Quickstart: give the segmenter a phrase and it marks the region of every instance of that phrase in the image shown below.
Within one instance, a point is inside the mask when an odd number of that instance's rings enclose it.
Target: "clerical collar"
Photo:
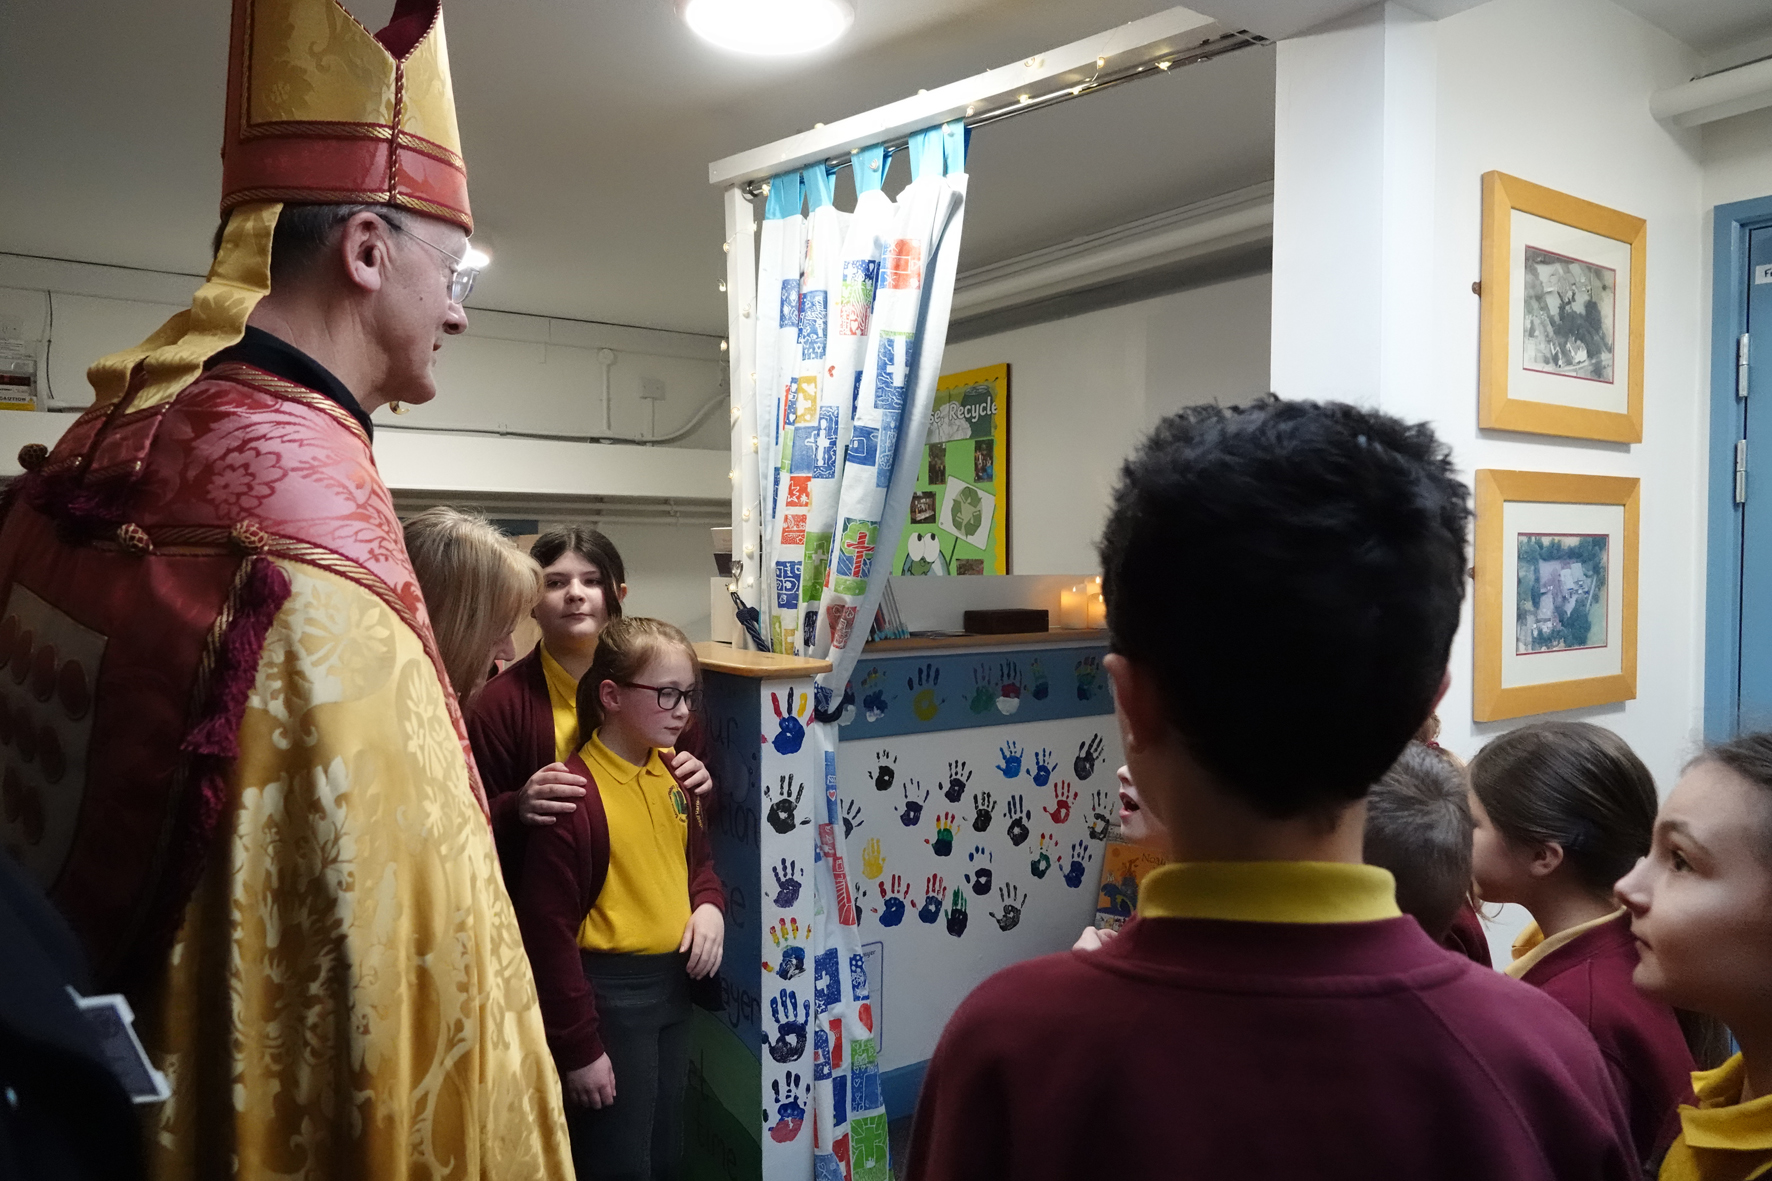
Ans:
[[[228,362],[242,363],[313,390],[331,399],[354,417],[362,426],[368,436],[373,437],[373,426],[370,416],[346,386],[332,373],[309,355],[267,331],[248,325],[240,342],[211,356],[205,364],[206,369]]]

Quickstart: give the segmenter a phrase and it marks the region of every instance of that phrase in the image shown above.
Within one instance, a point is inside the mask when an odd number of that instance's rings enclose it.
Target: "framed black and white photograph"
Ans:
[[[1498,172],[1485,173],[1482,256],[1479,425],[1488,428],[1625,442],[1642,440],[1642,364],[1646,221]]]

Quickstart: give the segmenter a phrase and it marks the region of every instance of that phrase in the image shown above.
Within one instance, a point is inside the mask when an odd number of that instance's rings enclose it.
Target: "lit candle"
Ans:
[[[1087,609],[1087,627],[1099,629],[1106,627],[1106,615],[1105,600],[1103,594],[1095,593],[1088,598]]]
[[[1087,626],[1087,610],[1083,585],[1061,589],[1059,617],[1060,627],[1066,629],[1081,629]]]

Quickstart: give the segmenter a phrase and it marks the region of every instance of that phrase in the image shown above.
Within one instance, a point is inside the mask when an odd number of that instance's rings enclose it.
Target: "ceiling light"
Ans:
[[[831,45],[847,31],[855,18],[851,0],[678,0],[678,12],[697,35],[721,48],[747,54],[779,56],[808,53]]]

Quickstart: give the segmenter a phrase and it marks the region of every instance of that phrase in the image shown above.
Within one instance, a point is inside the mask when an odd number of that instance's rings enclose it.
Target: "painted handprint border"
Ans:
[[[991,648],[870,660],[864,654],[851,680],[854,704],[840,721],[841,740],[863,742],[900,735],[1108,715],[1114,711],[1109,679],[1100,664],[1108,649],[1102,645]]]

